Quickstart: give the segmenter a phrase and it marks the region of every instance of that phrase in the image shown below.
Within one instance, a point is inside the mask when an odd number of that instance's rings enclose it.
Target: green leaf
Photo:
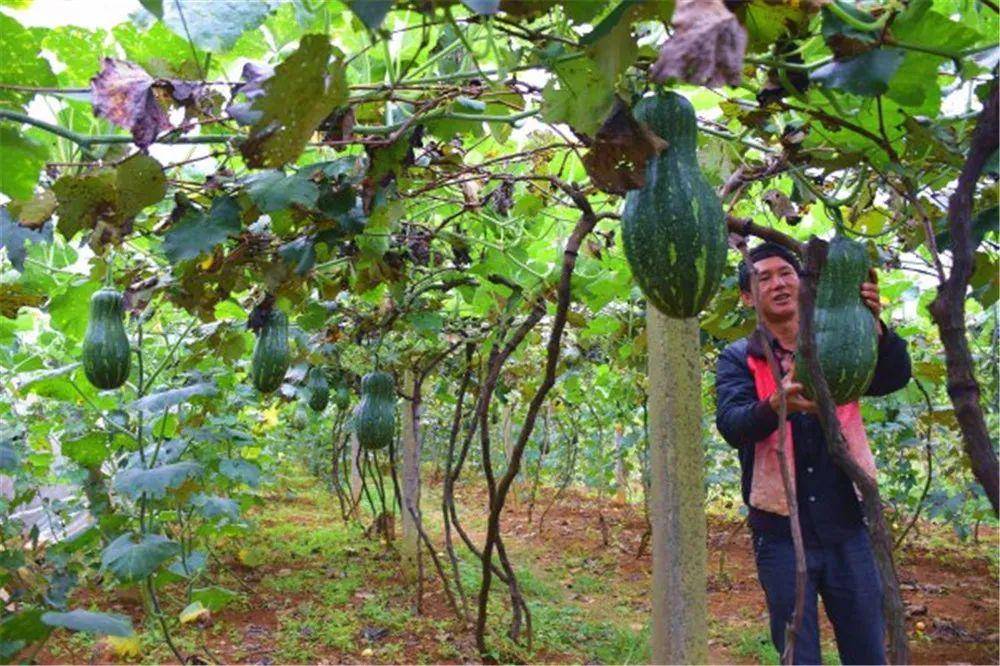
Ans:
[[[240,507],[238,503],[231,499],[223,497],[199,494],[192,497],[191,504],[197,508],[200,515],[206,519],[225,518],[232,522],[237,522],[240,517]]]
[[[52,239],[51,225],[37,231],[18,225],[10,216],[5,206],[0,206],[0,248],[5,249],[7,257],[17,271],[24,272],[24,261],[27,256],[28,251],[25,246],[26,241],[33,243],[50,243]]]
[[[41,41],[35,32],[26,28],[6,14],[0,13],[0,79],[0,83],[15,86],[40,87],[54,87],[57,82],[49,64],[40,54],[42,47]],[[35,93],[12,90],[0,89],[0,108],[22,110],[34,97]]]
[[[20,459],[13,446],[5,442],[0,442],[0,470],[15,472],[19,467],[20,463]]]
[[[13,661],[13,657],[26,645],[45,639],[51,632],[51,628],[42,621],[44,610],[37,608],[28,607],[4,617],[0,622],[0,658],[7,662]]]
[[[311,34],[303,37],[296,51],[275,68],[275,74],[262,83],[263,94],[253,99],[252,110],[261,114],[240,150],[251,168],[280,167],[298,158],[306,144],[321,122],[338,106],[343,104],[347,97],[347,85],[344,69],[339,55],[330,66],[331,46],[326,36]]]
[[[248,461],[240,459],[223,459],[219,465],[219,472],[224,476],[232,480],[240,482],[255,488],[259,484],[260,474],[260,468],[256,465]]]
[[[184,387],[167,390],[145,396],[128,405],[130,409],[143,411],[147,413],[158,414],[164,410],[189,401],[195,396],[214,396],[218,390],[213,382],[203,382]]]
[[[87,611],[78,609],[68,612],[48,612],[41,616],[42,621],[49,626],[65,628],[74,631],[97,634],[123,637],[130,636],[134,633],[130,619],[121,615]]]
[[[589,58],[578,58],[555,66],[555,76],[548,82],[542,93],[543,100],[541,109],[542,119],[554,123],[567,123],[579,132],[593,136],[612,108],[615,100],[612,86],[606,80],[595,63]]]
[[[245,179],[247,193],[262,213],[270,213],[289,208],[294,205],[311,208],[316,206],[319,195],[319,189],[316,184],[309,179],[298,174],[286,176],[283,172],[276,170],[259,173],[255,173]]]
[[[48,157],[48,151],[44,145],[18,132],[9,125],[0,125],[0,151],[3,155],[3,166],[0,170],[0,191],[13,199],[27,199],[31,197],[38,182],[40,174]]]
[[[107,436],[101,433],[90,433],[76,439],[63,440],[61,444],[61,450],[63,454],[81,466],[88,468],[97,467],[107,459],[109,452],[107,444]]]
[[[89,315],[89,304],[90,298],[100,287],[99,283],[90,280],[86,280],[75,284],[71,284],[63,291],[52,298],[48,307],[52,327],[65,335],[72,341],[79,341],[83,338],[86,328]]]
[[[407,315],[405,319],[416,331],[426,334],[435,334],[441,331],[444,325],[444,319],[440,314],[433,312],[414,312]]]
[[[196,588],[191,592],[191,600],[200,602],[211,611],[216,612],[223,609],[226,605],[239,598],[239,594],[228,589],[217,586],[211,586],[203,588]]]
[[[139,0],[141,5],[158,19],[163,19],[163,0]]]
[[[144,31],[138,26],[131,22],[121,24],[111,29],[115,41],[123,50],[127,59],[139,65],[154,77],[171,78],[196,79],[200,76],[200,64],[206,55],[203,51],[196,51],[198,58],[197,63],[193,59],[192,50],[187,40],[175,34],[162,23],[158,21]]]
[[[102,553],[102,568],[112,573],[121,582],[133,582],[141,580],[154,573],[160,566],[180,553],[181,545],[158,534],[143,535],[137,542],[132,534],[123,534],[108,545]]]
[[[869,51],[849,59],[829,63],[812,72],[810,78],[817,84],[833,89],[864,96],[874,96],[884,94],[889,88],[889,83],[902,63],[904,53],[901,49],[883,48]]]
[[[245,32],[259,27],[272,11],[275,4],[267,0],[213,0],[209,3],[202,0],[170,0],[163,5],[162,21],[178,36],[190,39],[195,46],[208,51],[219,53],[229,50]]]
[[[375,30],[379,28],[388,12],[392,9],[393,0],[349,0],[349,6],[351,10],[369,30]]]
[[[53,28],[45,33],[42,42],[43,47],[54,54],[66,67],[56,75],[60,84],[67,87],[88,86],[90,79],[100,70],[100,57],[117,55],[108,42],[108,33],[104,30],[91,31],[77,26],[64,25]]]
[[[138,499],[144,494],[156,499],[162,499],[166,494],[167,490],[177,488],[190,479],[201,473],[202,468],[200,464],[190,461],[182,461],[148,469],[132,468],[121,471],[115,476],[113,486],[115,490],[133,499]]]
[[[116,168],[116,186],[120,203],[120,211],[123,216],[132,217],[145,208],[161,201],[167,193],[166,177],[159,162],[148,155],[138,154],[128,158]]]
[[[208,253],[230,236],[238,234],[241,228],[241,223],[239,206],[233,198],[223,195],[212,200],[211,209],[207,214],[192,207],[188,208],[180,220],[171,226],[165,235],[161,248],[172,265]]]
[[[101,220],[116,217],[118,198],[116,187],[116,170],[104,168],[77,175],[68,174],[59,178],[53,185],[52,189],[59,203],[56,211],[59,218],[58,229],[67,240],[71,240],[79,231],[92,228]]]

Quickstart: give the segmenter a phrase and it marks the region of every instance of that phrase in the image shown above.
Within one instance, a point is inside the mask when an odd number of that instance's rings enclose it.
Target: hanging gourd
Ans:
[[[281,309],[274,308],[266,315],[266,319],[259,331],[253,355],[251,373],[254,386],[262,393],[272,392],[280,386],[288,369],[290,355],[288,337],[288,318]]]
[[[870,264],[865,245],[838,234],[830,241],[826,263],[818,280],[814,314],[815,343],[821,369],[830,389],[834,402],[839,405],[855,401],[866,391],[874,375],[877,358],[878,337],[877,322],[860,298],[860,285],[868,279]],[[796,377],[804,386],[807,395],[812,396],[811,381],[803,360],[799,359],[796,365]]]
[[[109,288],[102,288],[91,296],[89,318],[83,343],[82,362],[85,374],[90,383],[100,389],[113,389],[122,386],[128,378],[130,367],[130,347],[124,324],[123,300],[120,292]]]
[[[322,412],[326,407],[328,403],[330,394],[328,382],[325,374],[322,368],[314,366],[310,369],[307,380],[308,399],[308,403],[311,409],[317,412]]]
[[[636,280],[649,301],[664,314],[673,318],[695,317],[708,303],[717,291],[725,267],[727,251],[727,232],[724,213],[718,197],[699,169],[696,153],[696,119],[693,108],[686,98],[673,92],[662,92],[639,100],[633,110],[635,118],[645,123],[668,143],[668,147],[647,162],[644,186],[627,194],[622,215],[624,251]]]
[[[376,371],[363,376],[361,386],[361,400],[354,413],[354,429],[361,447],[371,450],[385,448],[392,442],[395,435],[396,415],[396,398],[394,381],[391,374],[381,371]]]

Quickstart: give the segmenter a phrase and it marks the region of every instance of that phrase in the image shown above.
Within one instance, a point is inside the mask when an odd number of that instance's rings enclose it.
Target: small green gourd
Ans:
[[[253,355],[251,373],[254,386],[262,393],[270,393],[280,386],[288,369],[290,357],[288,337],[288,317],[279,309],[275,308],[269,312],[263,325],[259,331]]]
[[[128,377],[130,369],[130,347],[124,324],[123,300],[120,292],[109,288],[103,288],[92,295],[90,302],[90,313],[83,343],[82,362],[85,374],[90,383],[100,389],[114,389],[123,385]]]
[[[328,403],[330,394],[328,382],[324,371],[319,367],[312,367],[309,372],[307,383],[307,387],[309,394],[308,403],[311,409],[317,412],[322,412],[326,407]]]
[[[870,263],[865,245],[838,234],[830,243],[826,263],[818,280],[814,314],[815,342],[821,368],[829,386],[834,402],[839,405],[853,402],[863,395],[872,381],[877,361],[878,333],[876,320],[860,298],[860,285],[868,279]],[[799,359],[796,364],[796,377],[804,386],[806,395],[813,395],[809,374],[803,360]]]
[[[396,416],[395,410],[396,406],[395,384],[391,374],[381,371],[376,371],[363,376],[361,387],[361,400],[354,413],[354,427],[360,446],[370,450],[380,449],[389,446],[395,436]]]
[[[692,106],[685,97],[673,92],[666,92],[641,99],[632,110],[635,118],[645,123],[658,135],[668,142],[668,147],[647,162],[644,186],[627,194],[622,214],[622,230],[624,251],[635,278],[650,303],[667,316],[674,318],[693,318],[707,305],[717,291],[725,266],[728,247],[725,216],[718,197],[699,169],[696,153],[696,117]]]

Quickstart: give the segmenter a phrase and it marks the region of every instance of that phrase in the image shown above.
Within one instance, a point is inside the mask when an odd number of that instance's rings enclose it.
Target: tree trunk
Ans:
[[[706,663],[708,658],[706,590],[706,520],[704,510],[703,468],[704,458],[701,429],[701,385],[699,327],[696,318],[680,320],[668,318],[651,306],[647,306],[650,468],[651,479],[650,514],[652,529],[652,603],[651,646],[652,662],[657,664]]]
[[[505,456],[505,461],[509,466],[513,453],[513,449],[516,442],[512,435],[512,430],[513,424],[512,420],[513,402],[508,402],[504,405],[502,419],[502,434]],[[515,500],[517,500],[516,489],[516,478],[513,484],[512,482],[511,493]]]
[[[616,494],[617,500],[621,503],[627,503],[627,487],[628,481],[624,458],[623,444],[624,440],[622,424],[616,422],[614,439],[615,447],[615,457],[616,463],[615,467],[616,489]]]
[[[419,418],[420,404],[420,385],[414,380],[414,374],[410,369],[404,372],[403,393],[413,399],[404,401],[402,436],[402,509],[401,552],[404,575],[409,579],[415,580],[418,574],[418,564],[417,560],[420,546],[420,530],[418,524],[421,518],[420,507],[420,473],[421,443]]]
[[[980,387],[974,373],[974,365],[966,334],[965,303],[969,282],[975,267],[975,247],[971,230],[973,203],[977,180],[985,164],[998,147],[998,88],[995,82],[989,98],[984,106],[974,133],[970,150],[954,191],[949,200],[948,217],[952,251],[952,268],[949,277],[940,285],[935,299],[928,308],[940,331],[947,371],[947,387],[963,437],[965,447],[974,475],[981,485],[995,512],[1000,508],[1000,467],[982,409]]]

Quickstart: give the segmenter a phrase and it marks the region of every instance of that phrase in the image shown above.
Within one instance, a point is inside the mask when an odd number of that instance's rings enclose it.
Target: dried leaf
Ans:
[[[611,112],[598,131],[594,142],[587,154],[583,157],[583,163],[595,186],[607,193],[623,195],[629,190],[642,187],[645,182],[645,168],[648,160],[666,148],[667,143],[645,125],[634,118],[628,106],[619,98]]]
[[[744,56],[747,44],[747,32],[721,0],[678,0],[674,18],[674,34],[661,46],[659,58],[650,70],[650,78],[660,83],[670,78],[676,78],[688,83],[716,87],[726,84],[735,85],[740,84]]]
[[[103,57],[101,73],[91,79],[91,89],[95,116],[102,117],[130,131],[137,146],[145,148],[154,142],[157,134],[172,127],[166,112],[157,97],[154,87],[156,80],[140,67],[130,62]]]

